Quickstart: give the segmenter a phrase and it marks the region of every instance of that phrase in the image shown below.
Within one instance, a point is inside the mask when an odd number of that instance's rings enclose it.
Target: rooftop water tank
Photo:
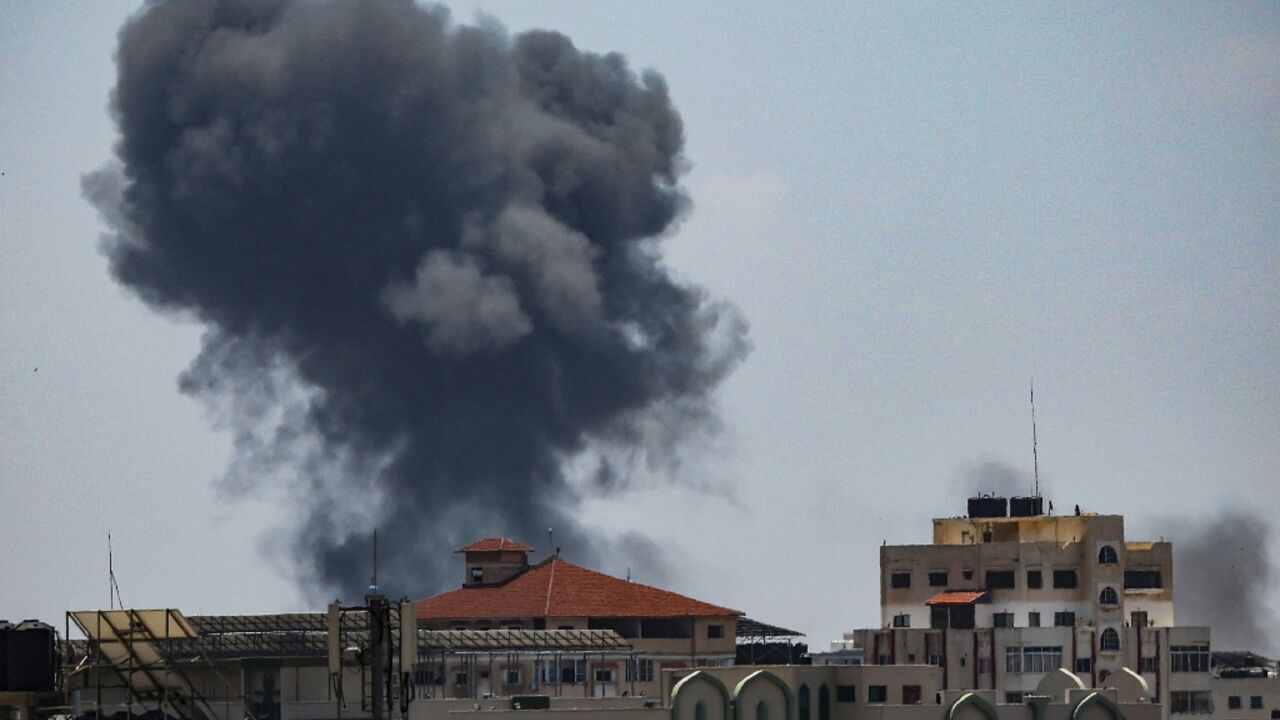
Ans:
[[[7,690],[11,692],[49,692],[55,690],[56,670],[57,666],[56,635],[54,627],[36,620],[26,620],[9,631],[6,652],[6,664]]]
[[[1010,506],[1009,515],[1012,517],[1031,517],[1043,515],[1043,498],[1039,496],[1030,496],[1026,497],[1014,497],[1010,499]]]
[[[968,517],[973,518],[1006,517],[1007,513],[1007,501],[1005,497],[985,496],[968,498]]]

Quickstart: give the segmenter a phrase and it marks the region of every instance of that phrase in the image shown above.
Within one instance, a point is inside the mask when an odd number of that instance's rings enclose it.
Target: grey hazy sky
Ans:
[[[714,447],[689,454],[679,472],[697,491],[657,478],[626,495],[585,503],[584,521],[610,534],[638,529],[660,542],[678,575],[672,587],[808,633],[819,647],[842,630],[876,623],[878,544],[928,542],[930,516],[959,512],[963,474],[987,461],[1031,471],[1027,382],[1036,377],[1042,481],[1056,507],[1125,513],[1133,528],[1158,536],[1162,519],[1243,506],[1273,519],[1280,509],[1280,16],[1276,4],[1086,5],[755,4],[478,2],[452,3],[459,23],[488,12],[513,32],[536,27],[558,29],[587,51],[622,51],[635,67],[661,71],[686,125],[692,211],[666,245],[675,272],[738,304],[750,323],[755,351],[719,392],[725,431]],[[97,246],[101,224],[79,192],[80,176],[107,161],[114,132],[106,112],[116,31],[135,3],[0,3],[0,497],[0,617],[58,620],[65,609],[106,604],[105,532],[112,529],[124,601],[200,612],[277,611],[300,607],[300,595],[262,554],[289,497],[220,498],[212,483],[230,460],[230,440],[175,381],[197,352],[201,327],[150,311],[112,282]]]

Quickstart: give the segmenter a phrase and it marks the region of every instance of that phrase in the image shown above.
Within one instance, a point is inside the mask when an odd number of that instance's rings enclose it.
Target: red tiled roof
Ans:
[[[502,584],[465,587],[436,595],[416,602],[417,614],[420,619],[492,619],[534,617],[672,617],[695,616],[740,616],[741,611],[714,605],[655,587],[612,577],[574,564],[553,556]]]
[[[982,590],[978,591],[944,591],[938,593],[926,601],[926,605],[961,604],[971,604],[983,601],[987,598],[987,591]]]
[[[457,549],[454,553],[479,552],[498,552],[502,551],[517,552],[533,552],[534,548],[504,537],[487,537]]]

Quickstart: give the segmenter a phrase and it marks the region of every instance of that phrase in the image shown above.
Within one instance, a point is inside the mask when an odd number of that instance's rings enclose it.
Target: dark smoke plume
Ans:
[[[1225,511],[1202,523],[1183,520],[1164,524],[1173,543],[1175,616],[1179,625],[1210,625],[1212,646],[1225,650],[1252,650],[1265,655],[1278,649],[1270,630],[1279,620],[1269,602],[1279,589],[1280,571],[1270,554],[1271,528],[1266,520],[1248,511]]]
[[[747,351],[746,327],[733,309],[670,277],[658,244],[688,203],[677,181],[684,167],[682,124],[659,74],[632,72],[622,56],[582,53],[559,33],[532,32],[510,37],[494,25],[452,26],[445,10],[403,2],[192,0],[150,5],[121,30],[113,108],[119,127],[118,164],[87,177],[83,186],[112,231],[103,243],[115,277],[155,309],[194,318],[208,328],[201,353],[181,379],[182,390],[207,400],[217,423],[233,432],[237,454],[226,485],[244,491],[283,481],[291,491],[292,548],[304,561],[298,573],[318,597],[359,595],[368,580],[369,529],[381,527],[383,572],[397,592],[426,593],[458,578],[449,549],[480,534],[503,533],[540,546],[549,525],[570,557],[589,562],[604,546],[574,518],[580,492],[563,470],[573,458],[599,453],[595,492],[624,488],[628,458],[673,451],[673,442],[714,429],[710,393]],[[645,549],[645,540],[623,537],[613,547]]]
[[[1029,496],[1033,493],[1034,481],[1032,474],[1003,461],[993,460],[983,460],[968,464],[960,469],[957,482],[953,487],[953,492],[962,495],[962,499],[982,494],[1009,497]]]

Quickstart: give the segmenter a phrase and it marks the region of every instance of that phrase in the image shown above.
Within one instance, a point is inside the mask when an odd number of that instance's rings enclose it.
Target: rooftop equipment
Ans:
[[[1005,497],[987,496],[979,496],[968,498],[968,517],[973,518],[982,518],[1003,517],[1007,516],[1007,501]]]
[[[1029,496],[1027,497],[1014,497],[1010,499],[1009,517],[1033,517],[1043,515],[1043,498],[1039,496]]]
[[[58,659],[54,627],[36,620],[26,620],[7,632],[6,653],[6,690],[10,692],[50,692],[56,690],[56,675]]]

